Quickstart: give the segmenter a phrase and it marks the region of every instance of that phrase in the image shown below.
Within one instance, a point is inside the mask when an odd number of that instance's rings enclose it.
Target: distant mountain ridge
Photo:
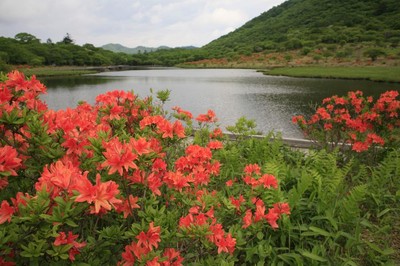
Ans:
[[[110,43],[100,47],[103,48],[103,49],[115,52],[120,52],[128,54],[134,54],[151,52],[156,51],[162,49],[171,49],[170,47],[164,46],[156,47],[158,48],[152,47],[138,46],[134,48],[130,48],[122,45],[121,44]]]
[[[152,47],[138,46],[134,48],[130,48],[119,44],[110,43],[105,45],[101,46],[101,48],[114,52],[120,52],[128,54],[136,54],[152,52],[160,50],[164,50],[173,49],[173,48],[166,46]],[[185,47],[181,47],[179,48],[186,49],[194,49],[197,47],[191,46],[187,46]]]

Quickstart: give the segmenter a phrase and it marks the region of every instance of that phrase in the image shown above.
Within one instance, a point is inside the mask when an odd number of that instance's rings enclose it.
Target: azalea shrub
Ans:
[[[283,145],[279,138],[271,134],[261,139],[249,138],[254,132],[255,124],[243,118],[227,129],[235,133],[235,141],[230,141],[222,132],[215,113],[211,110],[197,116],[177,106],[167,111],[164,105],[169,96],[169,91],[158,91],[156,95],[142,98],[132,92],[113,91],[97,96],[94,104],[80,103],[76,108],[56,111],[48,109],[39,97],[47,90],[35,77],[25,78],[20,72],[12,72],[1,78],[0,89],[0,265],[360,265],[376,265],[396,261],[396,249],[391,247],[391,238],[399,234],[396,224],[398,214],[400,154],[396,145],[397,116],[395,112],[398,101],[394,92],[390,92],[374,105],[368,99],[356,106],[369,106],[379,115],[374,128],[367,126],[368,133],[374,132],[385,140],[384,149],[392,145],[383,161],[377,165],[354,164],[353,160],[343,161],[338,159],[339,151],[313,150],[304,153]],[[328,117],[321,109],[316,119],[321,122]],[[349,115],[357,114],[364,117],[363,111],[349,110]],[[314,125],[299,117],[303,127]],[[363,136],[360,131],[354,132],[360,141]],[[363,98],[359,92],[354,99]],[[329,101],[336,101],[334,96]]]
[[[266,242],[273,246],[278,245],[283,229],[290,224],[291,207],[281,189],[279,176],[273,174],[263,161],[240,164],[240,168],[228,174],[218,158],[222,158],[226,142],[212,110],[195,118],[190,112],[176,106],[169,113],[162,107],[168,96],[168,92],[159,92],[157,98],[150,97],[141,98],[132,92],[113,91],[97,96],[94,105],[82,101],[75,109],[50,110],[40,98],[47,88],[34,77],[28,78],[15,70],[2,78],[0,89],[0,265],[159,265],[206,264],[212,265],[253,264],[265,260],[268,253],[259,251]],[[201,130],[193,131],[193,123]]]
[[[365,98],[361,91],[350,91],[347,96],[340,97],[336,95],[323,100],[321,105],[316,108],[316,112],[308,119],[301,115],[293,117],[293,122],[297,124],[303,132],[305,136],[314,140],[326,148],[330,148],[339,147],[343,150],[350,150],[356,153],[363,153],[370,152],[378,148],[389,148],[398,147],[400,143],[400,99],[398,91],[387,91],[381,94],[379,98],[375,101],[371,96]]]

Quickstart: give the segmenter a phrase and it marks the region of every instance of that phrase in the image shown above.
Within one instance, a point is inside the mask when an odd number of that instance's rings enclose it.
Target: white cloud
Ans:
[[[283,2],[285,0],[253,0],[249,1],[237,0],[122,0],[115,1],[107,0],[0,0],[0,9],[3,13],[0,17],[0,36],[13,37],[20,32],[28,32],[45,41],[48,37],[55,41],[60,41],[68,31],[78,44],[91,43],[98,46],[108,43],[120,43],[126,46],[133,47],[140,45],[153,46],[167,45],[172,47],[179,46],[192,45],[201,46],[239,27],[249,20],[257,16],[270,8]]]

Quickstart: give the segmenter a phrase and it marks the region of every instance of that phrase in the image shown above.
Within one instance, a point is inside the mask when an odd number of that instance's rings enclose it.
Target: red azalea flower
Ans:
[[[124,200],[121,204],[116,204],[116,211],[119,212],[123,212],[124,214],[124,218],[126,218],[130,215],[132,215],[132,210],[136,208],[140,208],[140,207],[137,203],[137,202],[139,198],[137,197],[133,197],[133,195],[129,195],[128,199]]]
[[[13,215],[15,211],[14,207],[11,207],[7,201],[5,200],[3,200],[0,207],[0,224],[2,224],[6,222],[6,221],[11,222],[12,215]]]
[[[249,164],[245,166],[244,171],[245,173],[250,175],[254,173],[254,174],[259,175],[261,174],[261,169],[259,165],[257,164]]]
[[[245,216],[243,218],[243,224],[242,228],[246,228],[250,226],[252,223],[252,212],[249,208],[245,213]]]
[[[134,154],[130,145],[128,144],[123,144],[116,138],[105,144],[107,150],[103,153],[106,159],[107,160],[100,165],[103,167],[110,167],[108,174],[112,174],[118,172],[122,177],[124,169],[127,171],[131,168],[132,169],[137,169],[137,165],[133,162],[138,156]]]
[[[305,118],[301,115],[297,116],[292,117],[292,123],[297,124],[305,124],[306,122],[305,123]]]
[[[245,202],[245,200],[243,196],[244,195],[240,195],[238,199],[236,199],[232,196],[229,198],[231,202],[235,207],[238,212],[240,209],[241,204],[244,202]]]
[[[75,241],[79,236],[80,235],[73,235],[71,231],[69,231],[68,233],[68,237],[64,232],[59,233],[54,242],[54,246],[67,245],[72,245],[68,252],[69,252],[69,257],[71,261],[74,261],[75,259],[75,255],[79,254],[80,253],[79,249],[86,246],[86,243],[84,242],[80,243]]]
[[[332,130],[333,126],[332,123],[325,123],[324,125],[324,129],[327,131]]]
[[[322,119],[326,120],[331,119],[331,117],[329,113],[327,112],[325,108],[321,107],[319,108],[318,108],[316,112],[321,118]]]
[[[227,187],[232,187],[234,182],[234,180],[227,180],[229,181],[225,181],[227,182],[225,183]]]
[[[197,121],[202,122],[210,123],[217,122],[217,119],[215,114],[214,111],[210,110],[207,110],[209,111],[205,114],[200,114],[196,119]]]
[[[122,265],[125,266],[134,266],[136,259],[136,258],[133,252],[132,247],[131,245],[127,245],[125,246],[125,250],[121,255],[123,259]]]
[[[272,187],[276,189],[278,188],[278,183],[275,177],[276,176],[274,176],[270,174],[265,174],[258,179],[258,183],[263,185],[265,187],[263,188],[268,188]]]
[[[288,203],[275,203],[273,206],[275,212],[279,214],[279,215],[283,214],[290,215],[291,211],[290,213],[290,207]]]
[[[275,208],[270,208],[265,216],[265,218],[273,229],[275,229],[279,227],[277,223],[277,221],[279,218],[279,213],[277,213]]]
[[[0,265],[5,266],[14,266],[17,264],[14,262],[9,262],[4,260],[4,258],[0,256]]]
[[[207,147],[213,150],[220,149],[224,148],[223,147],[223,146],[222,142],[218,141],[210,141],[207,145]]]
[[[169,172],[164,176],[163,180],[167,185],[168,187],[173,188],[177,190],[182,191],[182,188],[187,187],[191,186],[190,185],[189,183],[193,182],[193,177],[191,176],[186,176],[179,171],[175,172]]]
[[[211,134],[210,132],[210,138],[215,138],[222,137],[223,135],[223,133],[221,129],[220,128],[216,128]]]
[[[18,156],[17,151],[12,147],[7,145],[3,147],[0,147],[0,172],[2,172],[6,174],[16,176],[17,174],[15,170],[16,170],[21,166],[21,162],[22,160],[18,158]]]
[[[194,218],[192,214],[188,214],[187,216],[183,217],[180,218],[179,223],[179,227],[186,227],[186,228],[191,226],[192,223],[193,225],[194,219]]]
[[[180,252],[175,250],[174,248],[167,248],[164,250],[163,257],[168,257],[168,260],[163,262],[162,263],[163,266],[181,266],[184,259],[180,256]]]
[[[159,259],[157,256],[155,257],[150,261],[147,261],[146,264],[146,266],[159,266],[161,265],[159,261],[157,260]]]
[[[3,188],[7,187],[8,183],[8,178],[6,177],[0,177],[0,190],[5,189]]]
[[[160,226],[154,227],[154,223],[152,221],[149,225],[149,229],[148,229],[147,233],[141,232],[136,238],[139,240],[137,244],[140,246],[142,246],[151,250],[158,247],[158,243],[161,241],[160,236],[160,230],[161,232]]]
[[[257,222],[263,219],[265,215],[265,211],[266,209],[263,201],[262,200],[258,200],[256,203],[256,210],[254,214],[254,222]]]
[[[194,118],[193,117],[192,113],[188,111],[184,110],[177,106],[173,107],[172,110],[175,110],[178,114],[182,115],[187,118],[190,119]]]
[[[372,144],[372,143],[381,145],[382,147],[385,143],[385,142],[383,138],[378,135],[373,133],[369,133],[367,136],[367,138],[366,142]]]
[[[122,201],[114,197],[119,194],[118,185],[113,181],[101,182],[101,178],[99,174],[97,174],[96,179],[96,185],[92,185],[89,180],[82,181],[78,184],[76,189],[80,194],[75,200],[75,202],[88,202],[89,204],[94,203],[94,213],[98,214],[101,209],[107,210],[111,210],[111,207],[115,204],[120,204]]]
[[[151,152],[150,144],[145,138],[141,137],[137,139],[137,140],[133,138],[130,140],[130,144],[133,148],[134,151],[139,155],[147,154]]]
[[[353,144],[352,149],[353,150],[357,152],[361,152],[365,151],[369,149],[369,145],[367,143],[359,141],[358,141]]]
[[[220,254],[222,252],[233,254],[235,247],[236,243],[236,239],[234,237],[233,239],[230,233],[224,238],[224,237],[218,240],[217,240],[216,244],[218,248],[218,254]]]
[[[179,138],[184,138],[186,137],[185,133],[185,129],[180,121],[179,122],[178,120],[174,122],[173,127],[173,131],[175,135]]]
[[[244,178],[243,176],[243,181],[248,185],[253,186],[251,187],[255,187],[259,185],[258,180],[248,175],[247,174]]]

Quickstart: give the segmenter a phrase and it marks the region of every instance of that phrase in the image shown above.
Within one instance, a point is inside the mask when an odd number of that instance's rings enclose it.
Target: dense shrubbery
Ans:
[[[297,116],[293,118],[293,122],[297,123],[303,131],[307,137],[315,140],[326,148],[332,148],[339,147],[343,153],[349,150],[354,152],[366,154],[370,160],[376,160],[378,154],[384,154],[389,148],[399,147],[400,141],[400,121],[399,117],[400,111],[400,106],[399,93],[396,91],[388,91],[384,93],[374,102],[373,97],[364,97],[361,91],[349,92],[347,96],[341,97],[336,95],[323,100],[322,105],[317,108],[315,114],[311,116],[308,121],[302,116]]]
[[[270,143],[270,136],[260,140],[239,137],[235,142],[226,140],[218,127],[215,114],[211,110],[193,119],[192,114],[176,106],[171,114],[162,108],[169,92],[158,92],[157,100],[150,97],[142,99],[130,92],[116,91],[97,96],[95,105],[81,103],[77,108],[57,111],[49,110],[39,97],[46,89],[36,78],[26,79],[19,72],[11,72],[0,85],[0,264],[93,265],[244,265],[321,265],[340,265],[375,264],[389,262],[394,251],[390,248],[390,236],[395,236],[398,230],[394,229],[388,234],[398,214],[400,159],[398,146],[392,148],[378,166],[371,167],[351,161],[339,162],[338,152],[310,151],[307,155],[284,146],[279,140]],[[230,131],[245,135],[253,133],[254,124],[242,118]],[[199,130],[193,131],[193,122],[199,123]]]

